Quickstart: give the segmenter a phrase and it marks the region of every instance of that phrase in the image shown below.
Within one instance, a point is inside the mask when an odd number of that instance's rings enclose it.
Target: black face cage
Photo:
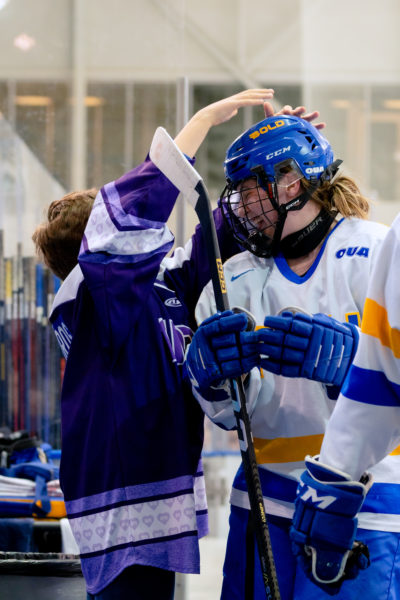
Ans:
[[[287,212],[284,207],[279,207],[277,199],[277,188],[275,179],[268,178],[263,169],[260,185],[260,175],[256,178],[249,180],[247,187],[242,187],[238,190],[234,184],[229,183],[221,194],[220,202],[225,221],[239,245],[259,257],[268,258],[277,252],[280,239]],[[251,203],[249,198],[251,193]]]

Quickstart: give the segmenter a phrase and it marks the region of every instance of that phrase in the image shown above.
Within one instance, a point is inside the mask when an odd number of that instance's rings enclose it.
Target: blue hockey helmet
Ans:
[[[301,209],[322,181],[330,180],[336,172],[341,161],[334,161],[333,151],[328,141],[312,124],[298,117],[290,115],[280,115],[267,118],[251,127],[237,138],[227,150],[224,166],[227,185],[220,199],[224,216],[235,237],[243,247],[259,256],[268,257],[277,253],[280,248],[282,231],[288,211]],[[279,182],[290,171],[294,172],[298,180],[305,178],[309,183],[308,187],[302,186],[298,196],[286,204],[279,204],[278,192]],[[259,217],[254,218],[254,200],[251,211],[247,211],[242,182],[246,180],[254,180],[250,188],[258,188]],[[263,200],[267,196],[270,202],[270,209],[266,211]],[[264,229],[260,230],[260,221],[264,223]],[[323,219],[325,228],[328,221]],[[291,241],[296,239],[292,234]]]
[[[309,180],[319,179],[326,169],[333,161],[333,152],[328,141],[312,124],[298,117],[289,115],[284,115],[275,117],[269,117],[254,125],[236,139],[227,150],[224,165],[227,182],[234,184],[255,175],[254,169],[261,166],[268,177],[274,178],[278,175],[276,165],[291,158],[294,161],[303,177]]]

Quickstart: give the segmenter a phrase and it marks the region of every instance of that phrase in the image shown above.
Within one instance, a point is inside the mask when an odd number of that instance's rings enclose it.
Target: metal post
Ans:
[[[71,156],[71,183],[72,189],[81,189],[86,187],[86,133],[87,127],[85,102],[87,87],[85,49],[87,37],[85,26],[85,18],[86,0],[73,0],[72,24],[73,36],[72,52],[73,56],[72,65],[72,133]]]
[[[189,84],[188,79],[185,75],[184,77],[178,78],[176,86],[176,131],[179,132],[187,122],[189,118]],[[180,193],[176,203],[176,215],[175,238],[177,246],[183,246],[186,240],[186,209],[185,202]]]
[[[128,82],[125,86],[125,94],[124,135],[124,170],[128,171],[132,169],[134,165],[134,150],[133,145],[134,123],[134,85],[132,82]]]

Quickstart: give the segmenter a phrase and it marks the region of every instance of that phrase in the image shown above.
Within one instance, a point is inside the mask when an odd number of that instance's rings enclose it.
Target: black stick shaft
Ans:
[[[265,514],[262,491],[251,431],[250,420],[247,411],[245,393],[242,380],[240,377],[230,381],[233,405],[237,426],[241,455],[248,492],[251,513],[249,517],[253,519],[257,545],[267,600],[281,600],[268,526]],[[201,226],[207,250],[217,310],[222,311],[229,309],[229,304],[218,242],[216,231],[208,194],[203,182],[200,180],[195,189],[200,195],[195,207]]]

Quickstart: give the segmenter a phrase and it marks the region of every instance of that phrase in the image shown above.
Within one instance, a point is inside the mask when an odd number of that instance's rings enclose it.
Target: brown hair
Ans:
[[[331,181],[323,182],[321,186],[313,193],[312,198],[313,199],[328,210],[336,210],[344,217],[356,217],[362,219],[368,218],[369,212],[369,201],[361,192],[357,184],[351,177],[344,175],[339,175]],[[311,184],[303,177],[302,184],[305,189]]]
[[[97,192],[95,188],[86,190],[73,192],[50,204],[47,214],[47,221],[39,225],[33,233],[32,237],[38,255],[54,274],[64,280],[77,263],[79,251],[83,235]]]

